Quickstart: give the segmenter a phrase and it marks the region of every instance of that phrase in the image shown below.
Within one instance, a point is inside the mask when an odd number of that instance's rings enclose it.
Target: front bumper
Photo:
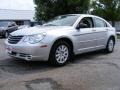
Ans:
[[[35,44],[27,44],[23,43],[13,44],[9,44],[7,40],[6,40],[5,44],[6,46],[5,47],[7,52],[9,56],[22,59],[29,61],[40,61],[38,60],[43,61],[47,61],[49,57],[50,48],[48,44],[47,47],[40,47],[44,45],[43,43]]]

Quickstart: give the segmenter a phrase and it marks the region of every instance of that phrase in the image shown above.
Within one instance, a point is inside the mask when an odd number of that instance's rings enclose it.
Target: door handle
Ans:
[[[97,30],[91,30],[95,32]]]
[[[109,29],[106,29],[107,32]]]

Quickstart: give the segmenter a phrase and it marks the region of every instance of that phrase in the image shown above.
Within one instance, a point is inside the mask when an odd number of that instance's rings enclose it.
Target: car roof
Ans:
[[[87,14],[66,14],[69,15],[74,15],[80,17],[95,17],[100,19],[104,21],[110,26],[111,26],[105,19],[95,15]]]
[[[92,17],[96,15],[87,14],[67,14],[65,15],[70,15],[81,16],[92,16]],[[97,17],[98,16],[96,16],[96,17]]]
[[[62,15],[58,15],[61,16],[72,16],[85,17],[95,17],[99,18],[104,19],[102,18],[101,17],[89,14],[64,14]]]
[[[98,16],[89,14],[65,14],[68,15],[74,15],[80,17],[95,17],[103,20],[106,20]]]

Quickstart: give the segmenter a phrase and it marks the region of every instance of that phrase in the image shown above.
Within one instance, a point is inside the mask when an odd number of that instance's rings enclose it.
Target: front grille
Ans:
[[[15,36],[9,35],[8,40],[9,43],[12,44],[16,44],[24,37],[22,36]]]

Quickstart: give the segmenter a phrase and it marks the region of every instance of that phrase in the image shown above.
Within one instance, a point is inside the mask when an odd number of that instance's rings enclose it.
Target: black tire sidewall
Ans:
[[[112,53],[114,50],[115,42],[111,36],[108,40],[107,45],[105,51],[108,53]],[[109,42],[112,40],[114,44],[112,51],[109,50]]]
[[[72,54],[71,52],[71,48],[69,44],[64,41],[59,41],[55,43],[52,48],[50,53],[49,60],[50,64],[57,66],[62,66],[66,64],[71,58]],[[57,62],[56,57],[55,59],[55,54],[57,49],[60,45],[64,45],[67,46],[69,55],[68,56],[68,60],[67,58],[66,62],[62,63]]]
[[[8,32],[5,32],[5,38],[8,38],[9,34]],[[6,37],[6,35],[7,35],[7,36]]]

